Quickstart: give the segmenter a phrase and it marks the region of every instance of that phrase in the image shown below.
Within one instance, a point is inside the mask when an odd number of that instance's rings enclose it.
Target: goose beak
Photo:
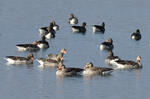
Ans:
[[[64,61],[64,57],[62,57],[61,60]]]
[[[61,66],[57,66],[59,67],[56,69],[61,70]]]
[[[84,67],[85,69],[88,68],[88,65],[85,65]]]
[[[64,51],[64,54],[67,54],[67,51]]]
[[[34,60],[36,58],[33,57],[30,59]]]

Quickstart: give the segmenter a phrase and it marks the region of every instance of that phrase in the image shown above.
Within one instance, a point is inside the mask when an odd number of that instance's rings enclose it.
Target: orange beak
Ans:
[[[84,69],[85,67],[85,69],[90,67],[87,66],[89,65],[85,65]]]
[[[61,70],[61,66],[58,66],[58,70]]]

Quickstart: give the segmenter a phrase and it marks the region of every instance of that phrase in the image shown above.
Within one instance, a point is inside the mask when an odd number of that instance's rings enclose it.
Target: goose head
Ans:
[[[85,66],[84,68],[86,69],[89,68],[93,67],[93,63],[92,62],[88,62]]]
[[[70,15],[70,18],[74,18],[74,14],[72,12]]]
[[[110,38],[107,40],[105,41],[108,42],[113,43],[113,42],[112,38]]]
[[[141,56],[137,56],[136,61],[138,63],[140,63],[141,59]]]
[[[29,53],[27,57],[27,59],[32,60],[34,60],[34,55],[31,53]]]
[[[63,47],[60,51],[60,53],[66,54],[67,52],[68,51],[64,48]]]
[[[82,27],[85,27],[86,26],[86,22],[83,22],[82,25]]]
[[[58,70],[62,70],[66,68],[65,65],[60,62],[57,67]]]
[[[105,23],[103,21],[102,23],[102,27],[105,27]]]
[[[140,33],[140,30],[138,29],[137,28],[136,33]]]

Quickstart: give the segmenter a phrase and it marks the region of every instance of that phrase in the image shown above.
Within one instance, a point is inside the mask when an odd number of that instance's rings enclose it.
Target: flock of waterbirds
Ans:
[[[84,76],[93,75],[105,75],[109,74],[115,70],[120,69],[138,69],[142,68],[142,64],[140,63],[141,57],[142,56],[137,56],[136,61],[126,60],[124,60],[117,56],[114,56],[113,51],[114,46],[113,44],[113,40],[112,38],[108,38],[106,41],[101,43],[100,46],[100,50],[105,50],[107,51],[109,55],[108,56],[105,60],[105,63],[112,67],[111,68],[101,67],[93,66],[95,65],[91,62],[88,62],[85,66],[84,68],[68,67],[65,66],[64,61],[65,61],[64,56],[67,52],[68,51],[64,48],[62,48],[58,54],[53,54],[51,53],[47,55],[49,57],[47,58],[43,58],[43,57],[35,59],[40,63],[39,64],[44,67],[55,67],[57,68],[56,73],[56,75],[61,76],[67,76],[86,75]],[[52,21],[49,26],[45,27],[41,27],[39,30],[41,36],[41,40],[37,41],[32,42],[34,43],[28,44],[17,44],[16,46],[18,49],[18,51],[28,51],[30,52],[27,57],[13,56],[6,56],[5,58],[8,62],[8,64],[14,64],[18,65],[25,64],[30,65],[28,64],[33,64],[34,60],[35,60],[34,56],[32,52],[37,52],[42,49],[46,49],[49,48],[49,42],[47,42],[47,39],[55,38],[56,37],[56,33],[59,29],[59,25],[57,25],[55,21]],[[74,16],[75,15],[71,13],[70,16],[68,23],[69,24],[71,25],[72,32],[75,33],[86,33],[86,22],[83,22],[81,26],[78,26],[78,18]],[[103,21],[101,25],[92,25],[93,33],[100,33],[104,34],[105,32],[105,24]],[[131,39],[136,40],[140,40],[141,38],[140,30],[138,28],[135,32],[131,34]]]

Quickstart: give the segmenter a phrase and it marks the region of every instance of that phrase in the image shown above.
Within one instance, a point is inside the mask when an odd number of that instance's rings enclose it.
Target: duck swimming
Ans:
[[[102,25],[93,25],[92,29],[93,27],[93,33],[99,32],[104,33],[105,31],[105,24],[106,23],[102,22]]]
[[[86,66],[84,68],[83,75],[102,75],[109,74],[114,70],[111,68],[99,67],[95,67],[92,62],[88,62]]]
[[[6,56],[5,58],[8,62],[10,64],[33,64],[34,56],[32,53],[29,53],[27,57],[26,59],[26,57],[14,56]]]
[[[100,50],[112,50],[114,47],[112,38],[110,38],[104,42],[103,41],[100,45]]]
[[[17,44],[16,46],[19,52],[20,51],[32,51],[30,52],[34,51],[32,52],[36,51],[39,51],[40,49],[38,46],[39,43],[36,41],[34,41],[33,44]]]
[[[73,34],[75,32],[81,33],[85,33],[86,31],[86,27],[85,29],[86,23],[84,22],[83,21],[82,26],[72,26],[72,30]]]
[[[55,60],[59,57],[63,57],[65,53],[66,55],[67,51],[65,48],[63,48],[61,49],[59,54],[48,54],[48,58],[51,59]]]
[[[117,68],[122,69],[120,68],[127,69],[137,69],[142,68],[142,64],[140,63],[141,59],[141,56],[138,56],[136,59],[136,61],[126,60],[121,60],[115,61],[115,64],[116,68]]]
[[[140,30],[138,28],[135,33],[134,31],[133,35],[132,33],[131,35],[131,39],[136,40],[140,40],[141,38]]]
[[[80,75],[82,73],[83,69],[79,68],[70,67],[66,67],[64,64],[60,63],[57,68],[56,75],[61,76],[71,76]],[[61,64],[61,65],[60,66],[60,64]]]
[[[78,24],[78,19],[73,15],[75,14],[71,13],[70,16],[68,23],[72,25]]]
[[[121,60],[120,57],[116,56],[115,57],[112,51],[109,51],[109,54],[105,60],[105,63],[111,66],[113,66],[115,61]]]

